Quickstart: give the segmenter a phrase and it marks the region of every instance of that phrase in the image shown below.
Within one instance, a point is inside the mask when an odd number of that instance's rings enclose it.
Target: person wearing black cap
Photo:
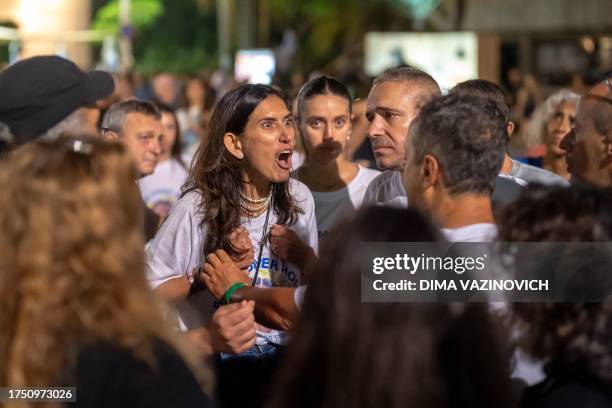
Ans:
[[[109,73],[97,70],[85,72],[78,68],[72,61],[56,56],[37,56],[17,62],[0,73],[0,122],[5,125],[0,127],[0,152],[44,136],[52,137],[64,132],[74,133],[87,131],[91,132],[96,129],[87,129],[86,124],[87,108],[97,109],[96,102],[109,96],[114,90],[114,81]]]

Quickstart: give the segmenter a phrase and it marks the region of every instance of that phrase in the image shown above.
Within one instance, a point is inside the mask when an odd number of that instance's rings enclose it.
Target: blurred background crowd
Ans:
[[[402,65],[414,66],[433,75],[445,91],[461,81],[477,77],[501,84],[507,91],[515,129],[510,148],[511,156],[541,166],[552,168],[553,157],[545,158],[547,152],[554,151],[554,136],[543,134],[542,127],[556,107],[544,106],[546,98],[562,88],[581,94],[612,65],[612,22],[607,17],[605,0],[589,0],[579,3],[566,0],[513,1],[459,0],[340,0],[336,1],[232,0],[65,0],[61,1],[5,0],[0,7],[0,64],[7,64],[20,58],[43,54],[57,54],[74,60],[81,68],[100,68],[114,73],[116,90],[105,104],[133,96],[160,101],[175,110],[181,134],[183,151],[187,151],[205,132],[213,104],[240,82],[274,83],[293,97],[308,79],[321,74],[332,76],[345,84],[355,100],[365,99],[373,78],[387,68]],[[354,146],[348,146],[347,155],[367,160],[368,149],[355,145],[365,139],[359,123],[363,102],[355,105]],[[571,94],[556,97],[555,104],[571,99]]]

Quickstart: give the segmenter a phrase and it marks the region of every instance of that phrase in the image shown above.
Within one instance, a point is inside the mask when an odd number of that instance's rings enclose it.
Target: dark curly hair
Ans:
[[[502,114],[506,123],[510,121],[511,115],[511,109],[509,103],[508,104],[509,97],[506,91],[500,86],[490,81],[482,79],[472,79],[460,83],[454,86],[450,91],[451,94],[467,95],[471,95],[483,98],[487,98],[495,102],[498,108]],[[506,132],[505,136],[507,141],[509,140],[509,136]]]
[[[513,308],[516,321],[522,328],[521,346],[529,353],[550,362],[548,369],[569,372],[585,372],[612,386],[612,300],[609,296],[604,302],[554,303],[550,302],[532,303],[514,303]],[[512,242],[612,242],[612,191],[580,188],[547,187],[531,185],[517,201],[502,210],[498,215],[500,240]],[[609,275],[612,270],[609,262],[602,271],[607,277],[599,282],[609,294]],[[586,273],[593,271],[580,271]]]

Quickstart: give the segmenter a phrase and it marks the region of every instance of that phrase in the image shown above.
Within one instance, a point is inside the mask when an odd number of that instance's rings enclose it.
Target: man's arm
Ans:
[[[215,313],[210,321],[204,326],[200,328],[188,331],[187,335],[196,352],[202,356],[208,356],[219,352],[240,353],[250,349],[255,344],[256,336],[255,319],[253,314],[254,302],[244,300],[240,302],[220,307]]]
[[[180,276],[175,278],[172,278],[164,282],[159,285],[154,289],[154,293],[161,298],[169,302],[174,303],[186,298],[190,290],[190,282],[187,276]]]
[[[299,316],[299,311],[294,300],[295,288],[280,287],[272,288],[257,288],[248,286],[240,288],[233,293],[231,297],[231,302],[239,302],[244,300],[255,301],[255,308],[254,312],[256,321],[268,327],[285,331],[291,331]]]
[[[270,288],[255,288],[250,286],[251,280],[236,264],[224,250],[217,250],[207,258],[207,262],[204,266],[201,278],[213,295],[217,298],[223,300],[225,294],[231,286],[238,282],[247,285],[238,289],[232,294],[230,301],[251,300],[255,302],[255,317],[258,322],[268,327],[284,330],[290,330],[299,316],[299,312],[294,300],[295,289],[282,287]]]
[[[192,288],[192,281],[196,278],[194,274],[198,271],[193,271],[191,276],[180,276],[169,279],[156,287],[153,291],[163,299],[169,302],[174,303],[186,298],[189,295]],[[236,258],[232,258],[237,264],[240,269],[246,270],[250,265],[254,257],[252,245],[247,231],[244,227],[240,227],[230,233],[230,241],[239,253]]]

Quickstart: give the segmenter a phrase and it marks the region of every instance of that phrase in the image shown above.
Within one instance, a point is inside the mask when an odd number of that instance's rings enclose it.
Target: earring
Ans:
[[[238,152],[236,155],[237,158],[239,159],[243,159],[244,157],[244,156],[243,152]]]

